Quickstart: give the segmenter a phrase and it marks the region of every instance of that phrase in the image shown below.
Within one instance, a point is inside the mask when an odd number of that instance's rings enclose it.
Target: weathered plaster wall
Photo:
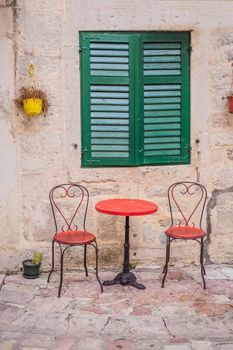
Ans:
[[[226,100],[222,98],[228,94],[230,85],[230,64],[233,59],[233,38],[232,21],[233,1],[188,1],[92,0],[20,0],[11,2],[6,1],[6,6],[0,8],[1,27],[0,48],[5,63],[0,66],[1,88],[0,118],[2,134],[1,145],[1,225],[0,269],[5,270],[20,265],[21,259],[35,249],[43,251],[46,259],[45,268],[50,257],[50,243],[53,229],[47,193],[53,185],[64,181],[77,181],[89,187],[91,198],[88,228],[97,234],[100,250],[100,258],[103,265],[121,265],[124,219],[95,213],[94,205],[97,201],[110,197],[139,197],[156,201],[160,208],[156,216],[131,218],[132,260],[141,265],[162,264],[165,252],[164,230],[169,224],[168,207],[166,192],[169,185],[176,180],[201,181],[208,189],[208,246],[206,257],[208,262],[232,261],[233,241],[233,221],[232,217],[233,201],[232,185],[233,157],[233,120],[226,107]],[[193,50],[191,58],[191,127],[192,161],[190,165],[125,168],[80,169],[80,118],[79,59],[78,48],[79,32],[84,30],[125,31],[129,30],[168,31],[190,30]],[[47,116],[29,119],[14,109],[13,97],[20,87],[31,82],[28,76],[28,65],[32,62],[36,69],[35,82],[47,90],[52,106]],[[185,264],[198,261],[198,248],[196,244],[180,242],[173,246],[172,253],[173,259]]]

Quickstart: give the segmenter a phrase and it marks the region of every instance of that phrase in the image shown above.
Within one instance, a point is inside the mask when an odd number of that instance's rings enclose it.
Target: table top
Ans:
[[[101,201],[96,204],[95,209],[99,212],[107,214],[123,216],[138,216],[152,214],[158,211],[158,206],[154,203],[146,200],[126,198],[122,198],[120,199],[109,199]]]

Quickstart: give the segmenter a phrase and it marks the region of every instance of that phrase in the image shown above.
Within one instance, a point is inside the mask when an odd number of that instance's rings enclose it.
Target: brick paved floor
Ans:
[[[104,293],[100,294],[98,285],[92,273],[86,278],[83,271],[74,271],[65,273],[64,287],[61,298],[57,299],[58,274],[54,272],[50,284],[46,283],[47,274],[42,274],[39,279],[31,280],[24,279],[21,274],[5,276],[0,293],[0,350],[137,350],[208,350],[212,349],[221,350],[233,350],[233,268],[229,265],[212,266],[206,266],[207,274],[207,291],[202,290],[199,267],[193,267],[178,269],[171,268],[165,288],[160,288],[161,278],[161,270],[139,269],[135,270],[138,280],[146,285],[146,290],[138,290],[132,287],[118,285],[104,288]],[[104,272],[99,273],[102,280],[114,276],[116,271]]]

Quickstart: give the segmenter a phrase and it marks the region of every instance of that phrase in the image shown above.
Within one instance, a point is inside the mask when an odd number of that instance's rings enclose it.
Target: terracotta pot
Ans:
[[[227,97],[228,103],[228,107],[229,113],[233,113],[233,96],[229,96]]]

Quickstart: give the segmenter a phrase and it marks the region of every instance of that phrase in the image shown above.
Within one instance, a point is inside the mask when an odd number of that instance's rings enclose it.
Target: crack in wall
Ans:
[[[212,264],[213,262],[211,260],[209,253],[209,247],[211,243],[212,224],[211,223],[211,211],[215,208],[217,204],[217,200],[218,196],[222,194],[227,193],[233,192],[233,186],[231,186],[231,187],[223,189],[216,189],[212,191],[212,194],[207,204],[207,211],[206,224],[207,222],[206,228],[207,240],[206,238],[205,251],[204,253],[206,264]]]

